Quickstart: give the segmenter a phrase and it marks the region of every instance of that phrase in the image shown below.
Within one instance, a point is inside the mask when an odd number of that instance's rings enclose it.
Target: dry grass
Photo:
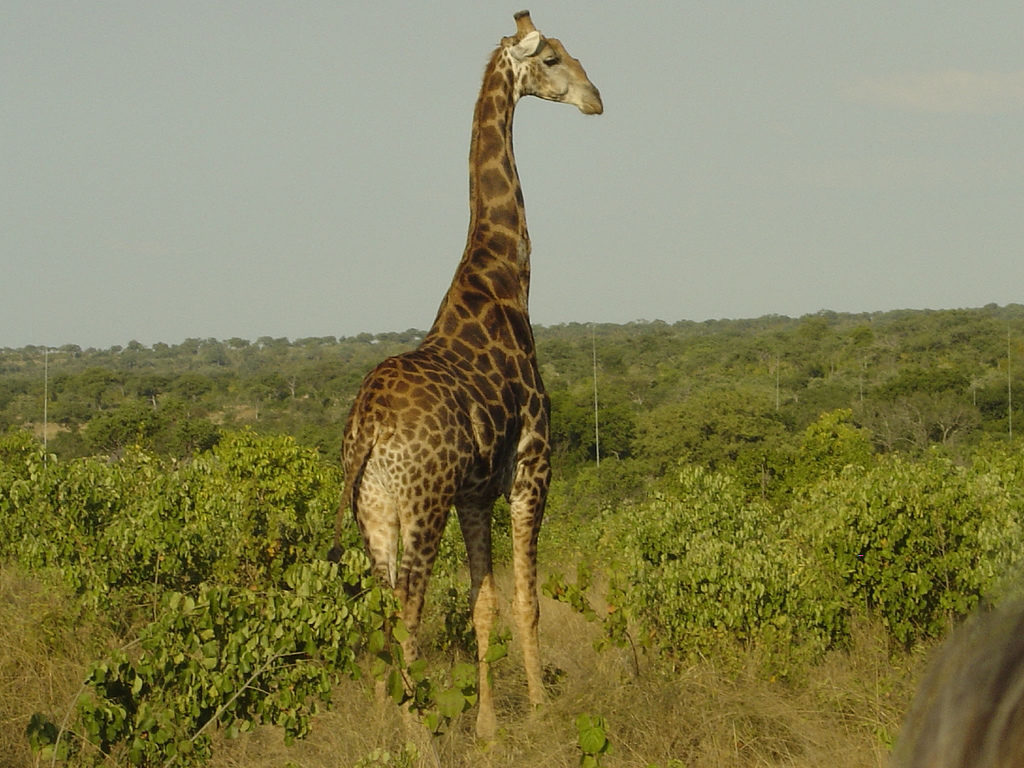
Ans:
[[[41,423],[26,422],[24,427],[31,430],[32,434],[41,441],[45,438],[49,440],[55,439],[59,434],[72,431],[71,429],[63,424],[51,422],[45,425]]]
[[[257,407],[249,405],[236,405],[232,406],[228,406],[222,411],[210,415],[209,420],[216,425],[222,425],[226,424],[241,425],[254,423],[259,421],[259,411]]]
[[[551,700],[539,713],[528,712],[525,681],[516,653],[495,667],[499,735],[494,743],[482,746],[473,738],[473,712],[461,717],[448,734],[434,740],[407,724],[394,708],[378,701],[367,683],[345,682],[336,689],[333,708],[317,717],[311,737],[287,748],[278,729],[264,728],[235,740],[217,739],[213,768],[292,766],[304,768],[342,768],[355,765],[379,748],[391,751],[391,759],[365,765],[495,768],[499,766],[576,767],[579,763],[574,720],[582,712],[604,716],[614,750],[601,761],[608,768],[659,766],[883,766],[921,666],[919,657],[890,658],[880,627],[859,623],[851,651],[831,654],[798,685],[773,682],[744,669],[721,670],[710,658],[671,671],[644,662],[636,677],[631,656],[618,650],[594,651],[595,627],[563,605],[543,599],[542,642]],[[64,713],[76,694],[92,650],[102,645],[88,627],[74,627],[69,604],[56,601],[35,582],[0,571],[0,767],[34,765],[22,734],[32,711]],[[406,743],[415,744],[421,757],[410,761],[402,754]],[[442,655],[431,661],[438,670],[451,661]]]
[[[81,617],[59,591],[51,589],[11,568],[0,568],[0,768],[21,768],[35,764],[35,759],[29,749],[25,731],[31,717],[35,712],[64,715],[77,697],[88,664],[97,653],[105,639],[92,624]]]
[[[670,672],[642,662],[640,676],[634,674],[631,653],[617,650],[594,651],[597,629],[564,605],[543,600],[542,643],[551,700],[541,712],[528,712],[525,681],[515,652],[494,669],[500,734],[495,743],[481,746],[473,737],[473,713],[464,714],[451,733],[433,741],[405,723],[391,706],[378,703],[366,684],[346,683],[336,690],[334,708],[317,719],[312,737],[290,748],[284,747],[279,733],[269,728],[244,739],[218,745],[216,768],[290,765],[312,768],[352,766],[378,747],[390,751],[393,762],[372,765],[407,765],[398,758],[406,742],[414,742],[421,756],[411,765],[451,768],[497,768],[501,766],[577,767],[579,762],[574,720],[581,713],[601,714],[607,722],[614,751],[601,761],[608,768],[681,765],[690,766],[776,766],[871,767],[884,766],[921,666],[917,657],[891,659],[881,628],[866,621],[857,624],[852,651],[832,653],[797,686],[765,680],[752,671],[719,668],[709,659]],[[431,661],[440,669],[451,660],[440,656]]]

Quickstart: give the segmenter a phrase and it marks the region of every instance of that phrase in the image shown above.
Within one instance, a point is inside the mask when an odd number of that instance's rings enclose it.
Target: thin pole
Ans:
[[[591,327],[592,333],[593,380],[594,394],[594,419],[595,441],[595,448],[596,466],[600,466],[600,453],[598,395],[597,363],[596,346],[596,334],[592,323]]]
[[[43,406],[44,414],[44,430],[43,434],[44,450],[44,464],[47,460],[48,434],[48,354],[49,350],[48,347],[44,347],[44,402]]]
[[[1008,428],[1009,432],[1008,436],[1012,441],[1013,433],[1012,398],[1012,384],[1011,361],[1011,331],[1008,327],[1007,337],[1008,341],[1007,346],[1008,353],[1007,358],[1008,388]]]
[[[775,390],[775,410],[779,412],[780,406],[780,358],[777,353],[776,357],[775,374],[776,372]]]

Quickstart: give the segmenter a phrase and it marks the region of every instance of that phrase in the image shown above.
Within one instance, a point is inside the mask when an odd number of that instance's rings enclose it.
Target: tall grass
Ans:
[[[267,727],[234,740],[218,738],[212,768],[290,766],[306,768],[402,767],[578,766],[580,755],[574,721],[581,712],[604,716],[613,749],[601,765],[643,768],[650,766],[883,766],[910,698],[923,653],[891,653],[883,627],[866,619],[857,620],[851,649],[830,653],[798,683],[777,682],[758,674],[759,660],[751,656],[746,666],[724,668],[710,657],[674,667],[642,657],[638,676],[631,656],[617,650],[594,651],[597,629],[565,605],[543,599],[541,631],[550,702],[540,711],[530,712],[517,654],[495,666],[499,735],[494,744],[480,745],[473,736],[473,712],[465,713],[442,737],[428,737],[388,704],[378,701],[370,683],[346,681],[336,687],[333,708],[316,719],[312,736],[286,748],[279,730]],[[57,591],[8,567],[0,570],[0,767],[36,765],[24,735],[29,718],[36,711],[62,713],[72,706],[90,660],[117,642],[98,621],[84,616]],[[429,662],[439,670],[452,662],[451,650],[436,652]],[[424,631],[444,625],[436,603]],[[505,596],[510,594],[507,577],[503,579]]]
[[[97,658],[112,639],[100,621],[83,613],[74,600],[64,595],[61,589],[47,585],[20,572],[16,567],[0,567],[0,768],[29,766],[35,763],[26,735],[26,728],[34,712],[67,713],[79,695],[87,666],[92,659]]]

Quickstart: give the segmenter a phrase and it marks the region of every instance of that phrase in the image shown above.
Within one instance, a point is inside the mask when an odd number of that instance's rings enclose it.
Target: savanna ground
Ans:
[[[645,768],[649,766],[884,766],[922,668],[927,647],[893,653],[883,628],[867,618],[854,621],[850,650],[832,651],[797,681],[779,682],[756,672],[757,660],[748,654],[724,663],[709,657],[671,664],[639,655],[639,675],[630,649],[593,649],[600,630],[566,605],[542,597],[542,644],[550,701],[539,713],[528,712],[525,682],[513,642],[511,655],[494,666],[500,734],[494,743],[482,746],[473,736],[474,710],[459,716],[446,734],[436,738],[409,726],[392,704],[379,701],[370,682],[343,681],[335,688],[332,708],[316,717],[311,736],[286,747],[279,729],[266,726],[234,740],[217,736],[211,766],[217,768],[287,766],[307,768],[365,766],[579,766],[581,757],[574,721],[581,712],[604,716],[612,748],[600,765]],[[8,567],[0,571],[0,767],[44,765],[29,748],[24,730],[33,712],[66,712],[80,693],[89,662],[119,642],[56,589]],[[424,629],[424,647],[440,620],[435,605]],[[430,664],[442,668],[452,662],[452,654],[433,651]],[[502,594],[511,594],[506,577]]]

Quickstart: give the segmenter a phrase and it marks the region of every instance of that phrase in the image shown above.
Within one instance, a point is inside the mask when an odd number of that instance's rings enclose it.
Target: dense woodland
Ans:
[[[605,325],[574,324],[536,328],[538,356],[552,401],[557,476],[566,477],[599,458],[628,461],[637,477],[655,477],[680,459],[715,468],[725,463],[755,466],[767,492],[784,472],[787,452],[801,431],[825,412],[848,408],[856,425],[868,431],[876,451],[917,453],[933,445],[959,457],[983,439],[1009,437],[1013,419],[1024,430],[1024,305],[976,309],[845,314],[823,312],[794,319],[774,315],[751,320]],[[27,426],[42,438],[45,418],[48,448],[61,458],[118,453],[130,444],[179,458],[213,446],[224,431],[246,426],[264,435],[285,433],[333,458],[339,455],[341,426],[363,375],[383,357],[414,347],[423,332],[410,331],[341,338],[188,339],[178,345],[130,343],[104,350],[67,345],[46,352],[40,347],[0,350],[0,431]],[[598,431],[594,429],[595,372],[597,377]]]
[[[768,317],[752,320],[537,327],[538,358],[552,400],[555,476],[540,548],[545,612],[561,618],[541,621],[551,705],[540,718],[526,719],[516,664],[497,665],[500,719],[509,724],[497,744],[481,750],[472,740],[473,679],[473,645],[458,525],[450,525],[431,581],[424,641],[429,665],[402,671],[386,594],[371,584],[355,525],[345,518],[343,563],[326,563],[342,483],[339,458],[341,426],[363,375],[382,358],[414,346],[422,332],[303,339],[207,340],[95,350],[72,346],[0,350],[0,648],[0,721],[18,726],[0,737],[0,753],[73,765],[442,765],[836,765],[883,765],[898,730],[923,655],[966,615],[1020,593],[1024,545],[1024,305],[978,309]],[[428,724],[428,742],[411,743],[395,725],[366,726],[367,676],[378,678]],[[498,504],[495,543],[499,573],[508,562],[507,507]],[[272,757],[274,744],[308,738],[308,749]],[[515,651],[502,634],[491,647]]]

